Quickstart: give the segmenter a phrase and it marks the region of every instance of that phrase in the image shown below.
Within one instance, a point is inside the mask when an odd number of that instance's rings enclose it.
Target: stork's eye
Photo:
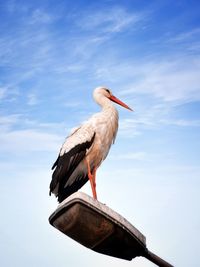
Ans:
[[[110,90],[106,89],[105,90],[110,94]]]

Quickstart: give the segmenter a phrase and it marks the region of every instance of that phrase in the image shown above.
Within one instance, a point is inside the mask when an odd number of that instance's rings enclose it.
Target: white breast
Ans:
[[[96,134],[92,153],[95,149],[96,156],[96,160],[100,162],[98,164],[98,165],[105,159],[109,151],[111,144],[114,143],[118,128],[118,114],[117,110],[114,107],[107,109],[99,113],[94,115],[89,121],[91,124]],[[98,156],[98,160],[97,159]]]

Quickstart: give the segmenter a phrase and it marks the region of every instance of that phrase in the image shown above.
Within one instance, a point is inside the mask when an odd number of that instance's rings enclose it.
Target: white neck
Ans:
[[[94,94],[94,96],[93,96],[95,101],[96,101],[97,104],[101,106],[103,110],[108,109],[113,109],[117,110],[116,109],[112,103],[110,99],[109,99],[105,96],[101,94]]]

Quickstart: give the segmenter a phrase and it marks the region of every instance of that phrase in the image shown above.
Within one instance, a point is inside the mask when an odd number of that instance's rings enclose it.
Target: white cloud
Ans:
[[[65,107],[70,108],[74,108],[80,106],[81,104],[81,103],[77,101],[71,102],[73,101],[66,103],[64,103],[64,105]]]
[[[0,100],[1,100],[5,97],[7,93],[7,89],[4,87],[0,87]]]
[[[148,129],[154,129],[158,128],[162,126],[167,126],[188,127],[200,127],[200,120],[196,119],[185,119],[184,117],[179,119],[174,119],[173,116],[173,111],[172,113],[173,106],[169,106],[161,105],[160,107],[154,106],[151,107],[151,110],[143,111],[140,110],[137,115],[132,118],[126,118],[120,119],[118,135],[123,136],[127,138],[133,138],[137,136],[142,134],[143,130]]]
[[[120,119],[119,124],[119,130],[118,134],[121,136],[125,136],[127,138],[133,138],[142,134],[143,129],[153,129],[159,125],[160,125],[160,122],[161,118],[166,118],[166,109],[164,105],[160,107],[156,106],[151,106],[151,109],[149,110],[144,109],[144,111],[141,107],[138,112],[137,108],[136,107],[137,112],[132,116],[129,118],[124,118]]]
[[[19,155],[20,153],[37,151],[44,152],[44,151],[48,152],[53,151],[58,152],[59,147],[61,143],[61,139],[58,135],[40,131],[33,129],[26,129],[24,130],[16,130],[4,132],[2,133],[1,131],[0,135],[1,151],[12,153],[16,153],[16,151]]]
[[[187,127],[200,127],[200,120],[191,118],[192,119],[186,119],[183,113],[182,117],[180,113],[179,118],[174,118],[174,114],[177,114],[176,108],[177,102],[162,102],[161,100],[159,104],[152,104],[148,102],[147,107],[142,103],[138,102],[137,98],[131,101],[136,103],[135,110],[132,117],[124,117],[120,118],[119,123],[119,128],[118,135],[122,137],[130,138],[134,138],[142,134],[146,130],[153,130],[168,127],[166,126]],[[142,97],[144,102],[146,98]]]
[[[65,73],[63,74],[68,73],[77,73],[83,70],[85,67],[84,65],[80,63],[81,64],[75,63],[77,64],[69,64],[66,62],[61,62],[59,63],[54,65],[53,67],[53,71],[58,73],[60,74]]]
[[[113,7],[115,8],[102,10],[100,11],[92,12],[88,14],[84,14],[84,15],[80,20],[78,25],[87,30],[92,30],[97,29],[102,32],[107,33],[115,33],[120,32],[126,29],[130,26],[132,26],[143,19],[143,15],[139,14],[129,13],[128,11],[121,7]]]
[[[138,92],[151,93],[156,97],[161,98],[165,101],[177,101],[184,102],[196,100],[200,100],[200,79],[199,75],[200,69],[200,61],[195,58],[184,58],[180,60],[173,60],[173,58],[171,62],[164,62],[160,63],[158,62],[146,68],[146,71],[143,75],[143,79],[136,84],[136,89]]]
[[[57,18],[53,16],[43,10],[42,10],[38,8],[33,11],[32,15],[29,20],[29,23],[32,24],[42,23],[45,24],[51,23]]]
[[[197,38],[198,40],[200,33],[200,28],[195,28],[189,31],[185,31],[176,35],[172,37],[167,39],[167,42],[178,43],[185,43],[185,42],[193,40]]]
[[[130,152],[132,153],[118,154],[114,156],[110,156],[109,158],[111,159],[118,160],[136,160],[141,161],[145,160],[147,156],[146,152]]]
[[[4,80],[2,88],[1,86],[0,89],[0,101],[4,102],[5,103],[10,103],[15,101],[19,95],[19,91],[17,86],[13,86],[15,85],[10,83],[12,83],[12,81],[5,82]]]
[[[18,153],[18,154],[26,152],[31,152],[35,151],[44,152],[44,151],[48,152],[55,151],[57,154],[61,145],[64,140],[63,132],[64,128],[64,124],[60,123],[44,123],[27,119],[24,115],[20,114],[11,114],[13,115],[0,116],[0,141],[1,151],[8,153]]]
[[[139,129],[137,120],[133,119],[120,119],[118,135],[121,136],[125,136],[127,138],[132,138],[141,134],[141,129]]]
[[[27,98],[28,96],[28,100],[27,104],[31,106],[37,105],[38,103],[38,99],[36,95],[36,94],[31,93],[29,94],[28,94]]]
[[[200,57],[195,55],[187,56],[183,54],[179,57],[175,57],[172,55],[167,58],[163,56],[159,59],[155,57],[150,59],[145,63],[144,60],[138,61],[135,60],[124,63],[125,62],[115,60],[115,62],[101,64],[101,67],[96,67],[96,77],[99,79],[105,79],[109,82],[120,84],[121,94],[134,96],[136,94],[144,94],[161,99],[162,101],[182,103],[200,100]]]
[[[5,128],[7,128],[12,125],[19,121],[19,119],[21,115],[19,114],[13,114],[5,116],[0,116],[0,123],[1,127],[4,126],[8,126]]]
[[[163,124],[169,125],[173,125],[183,127],[200,127],[200,120],[191,120],[181,119],[177,120],[173,119],[162,119],[159,121]]]

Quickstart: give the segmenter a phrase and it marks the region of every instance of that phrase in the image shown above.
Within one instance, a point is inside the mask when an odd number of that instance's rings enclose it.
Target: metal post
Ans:
[[[172,267],[174,266],[170,264],[153,253],[147,249],[146,249],[144,254],[143,256],[149,260],[157,265],[157,266],[162,267]]]

